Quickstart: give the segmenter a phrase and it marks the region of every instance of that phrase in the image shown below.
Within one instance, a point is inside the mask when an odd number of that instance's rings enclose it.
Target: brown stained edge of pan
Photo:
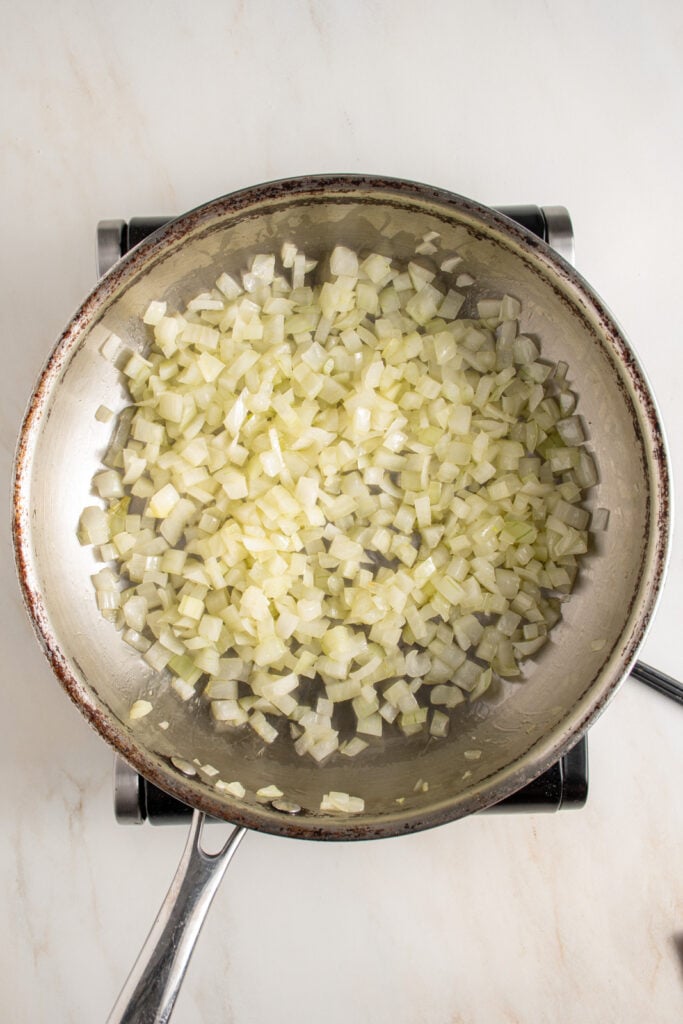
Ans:
[[[668,459],[658,413],[638,362],[601,301],[580,275],[533,235],[501,215],[462,196],[427,185],[397,179],[358,175],[325,175],[270,182],[214,200],[171,222],[148,240],[143,242],[104,277],[74,316],[45,365],[23,422],[15,461],[13,518],[14,549],[24,600],[38,638],[62,686],[93,727],[130,763],[154,784],[209,814],[248,827],[284,836],[311,839],[369,839],[405,834],[430,828],[486,808],[518,790],[550,766],[571,747],[602,711],[633,662],[657,601],[665,571],[671,521]],[[617,662],[613,677],[568,734],[520,772],[510,765],[499,784],[488,787],[484,779],[468,800],[384,822],[321,819],[319,826],[312,821],[252,813],[250,807],[237,804],[230,809],[207,793],[199,793],[176,776],[171,779],[121,731],[111,725],[111,716],[100,708],[77,681],[53,636],[40,594],[33,580],[25,550],[30,538],[22,496],[27,483],[31,445],[52,383],[64,365],[85,327],[97,321],[97,311],[108,296],[171,243],[180,241],[208,218],[240,211],[255,203],[318,196],[331,199],[329,193],[340,193],[340,201],[359,189],[371,193],[390,193],[410,201],[456,210],[515,240],[522,250],[531,250],[549,272],[564,279],[589,310],[597,311],[600,327],[615,347],[645,414],[651,440],[658,492],[658,517],[653,567],[647,593],[642,596],[638,626],[616,654]],[[595,678],[587,683],[583,697],[594,686]],[[575,313],[577,308],[563,297]]]

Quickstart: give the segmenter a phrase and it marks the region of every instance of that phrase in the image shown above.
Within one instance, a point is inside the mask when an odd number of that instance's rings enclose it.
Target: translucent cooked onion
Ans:
[[[522,304],[512,296],[479,296],[460,256],[438,254],[437,236],[430,232],[405,268],[374,252],[364,257],[340,245],[320,265],[330,276],[308,283],[315,263],[286,242],[279,257],[258,253],[238,279],[223,272],[213,288],[191,299],[182,313],[157,300],[142,313],[151,341],[144,357],[110,336],[101,351],[120,365],[133,403],[120,417],[105,464],[92,483],[103,504],[84,509],[79,528],[81,542],[98,546],[103,560],[114,563],[93,576],[99,607],[159,676],[159,690],[169,683],[183,702],[202,693],[221,729],[251,728],[264,743],[290,739],[298,753],[322,763],[337,751],[352,758],[389,733],[446,737],[457,705],[481,698],[495,677],[518,678],[521,662],[545,645],[588,545],[588,516],[580,501],[598,478],[564,365],[541,361],[539,341],[519,332]],[[324,809],[355,811],[343,794],[327,794]],[[150,714],[151,704],[137,701],[130,718]],[[237,796],[240,783],[220,784]]]

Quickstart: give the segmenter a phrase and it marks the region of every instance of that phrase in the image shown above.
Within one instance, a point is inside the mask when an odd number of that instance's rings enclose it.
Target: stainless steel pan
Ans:
[[[62,685],[90,722],[125,759],[155,784],[201,811],[248,828],[300,838],[361,839],[396,835],[436,825],[483,809],[525,785],[565,753],[600,712],[630,668],[655,607],[665,568],[670,524],[668,463],[655,405],[637,360],[603,303],[575,270],[535,237],[492,210],[450,193],[404,181],[364,177],[329,176],[283,181],[252,188],[209,203],[176,220],[137,247],[102,279],[61,336],[36,387],[21,433],[16,464],[14,530],[17,562],[26,603],[38,636]],[[484,295],[513,294],[524,301],[524,331],[541,339],[543,357],[567,362],[599,468],[600,482],[590,493],[589,505],[610,509],[609,529],[597,537],[552,640],[525,673],[525,682],[505,685],[490,699],[463,708],[448,740],[430,744],[419,736],[387,742],[356,759],[340,758],[322,769],[277,744],[263,752],[252,734],[229,739],[215,730],[201,698],[180,705],[171,693],[154,697],[158,714],[171,724],[165,733],[146,718],[131,726],[126,714],[133,700],[148,693],[154,675],[98,613],[89,578],[96,566],[91,552],[77,543],[76,527],[82,508],[92,501],[89,483],[108,442],[108,430],[93,417],[100,403],[118,410],[126,404],[118,373],[98,352],[102,339],[110,329],[142,349],[144,341],[138,318],[153,297],[176,303],[211,285],[222,270],[237,271],[254,252],[276,251],[289,239],[314,258],[339,242],[360,250],[375,249],[402,260],[411,257],[415,243],[428,230],[439,231],[444,250],[459,249]],[[215,765],[224,780],[239,779],[248,791],[244,801],[219,792],[200,773],[190,777],[172,763],[173,756]],[[333,789],[365,796],[366,812],[350,820],[318,812],[321,796]],[[301,810],[293,815],[256,799],[255,791],[274,782]],[[413,792],[418,776],[430,784],[427,792]],[[466,760],[466,749],[482,750],[479,761]]]

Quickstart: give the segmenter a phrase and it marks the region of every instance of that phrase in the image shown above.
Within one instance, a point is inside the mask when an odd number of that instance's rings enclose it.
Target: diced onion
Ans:
[[[129,712],[129,718],[132,720],[136,720],[146,716],[153,710],[153,706],[149,701],[141,700],[137,700],[132,705]]]
[[[268,800],[275,800],[281,798],[284,794],[276,785],[270,785],[265,787],[260,788],[256,793],[257,798]]]
[[[100,422],[106,423],[111,421],[114,415],[113,411],[105,405],[100,405],[95,413],[95,418]]]
[[[94,575],[97,604],[154,671],[170,675],[171,686],[183,702],[201,693],[219,730],[249,726],[264,743],[292,742],[297,753],[322,763],[333,756],[355,757],[390,732],[447,737],[456,706],[482,697],[495,676],[519,677],[519,663],[543,647],[576,578],[580,557],[587,550],[589,514],[580,503],[599,478],[563,365],[543,363],[538,340],[521,332],[523,306],[515,296],[478,296],[476,317],[462,316],[466,289],[475,285],[459,254],[439,256],[440,235],[428,231],[417,246],[418,258],[399,268],[384,254],[363,255],[338,244],[326,260],[313,261],[287,241],[278,255],[260,253],[237,275],[225,273],[177,312],[154,300],[142,314],[151,345],[143,355],[111,334],[100,351],[121,368],[132,404],[119,419],[105,464],[92,481],[101,503],[82,510],[78,537],[116,565]],[[347,794],[328,793],[320,809],[357,814],[364,802]],[[241,783],[216,781],[215,789],[243,798]],[[149,713],[151,702],[135,701],[131,720]],[[604,530],[608,513],[597,509],[590,526]],[[280,799],[278,787],[263,787],[257,798]],[[306,283],[318,262],[329,279]],[[110,412],[101,406],[95,416],[105,422]]]
[[[214,788],[219,791],[238,798],[241,799],[246,795],[246,789],[240,782],[236,781],[227,783],[221,780],[217,780],[214,784]]]
[[[348,793],[331,791],[330,793],[324,795],[321,801],[320,810],[327,812],[360,813],[364,812],[365,804],[362,798],[349,795]]]

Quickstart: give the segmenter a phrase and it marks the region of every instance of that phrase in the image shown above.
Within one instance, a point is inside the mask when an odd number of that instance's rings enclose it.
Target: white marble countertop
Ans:
[[[61,328],[94,282],[93,225],[101,218],[177,212],[250,183],[315,171],[375,172],[430,182],[489,203],[566,204],[574,218],[578,267],[616,313],[650,376],[671,441],[674,484],[683,480],[683,360],[680,353],[683,14],[674,0],[565,4],[557,0],[412,2],[154,2],[65,0],[52,6],[29,0],[4,7],[1,62],[2,329],[6,384],[0,408],[2,501],[6,510],[15,435],[35,377]],[[683,709],[628,679],[590,734],[591,792],[585,810],[551,816],[478,817],[391,842],[326,846],[248,835],[216,899],[175,1011],[176,1024],[343,1021],[401,1024],[677,1022],[683,1013],[683,742]],[[1,967],[0,1015],[4,1021],[61,1024],[103,1020],[155,915],[184,841],[183,830],[117,827],[111,809],[111,752],[70,706],[37,647],[16,587],[6,516],[2,523],[0,621],[5,699],[0,731],[3,825],[0,843]],[[683,598],[683,529],[675,529],[670,574],[642,657],[673,675],[683,676],[683,656],[677,647]]]

